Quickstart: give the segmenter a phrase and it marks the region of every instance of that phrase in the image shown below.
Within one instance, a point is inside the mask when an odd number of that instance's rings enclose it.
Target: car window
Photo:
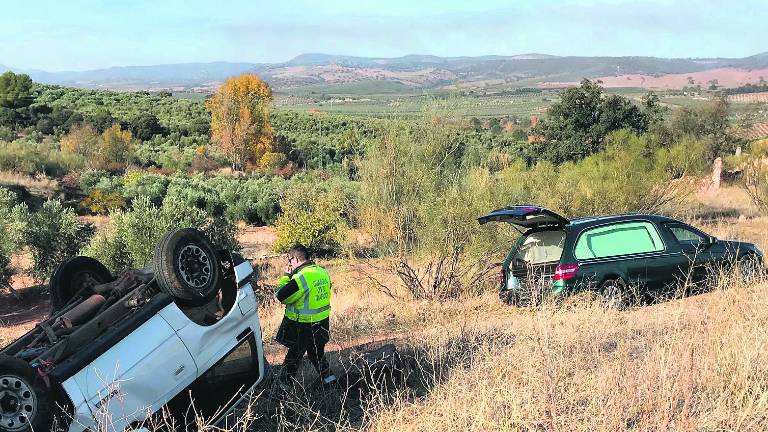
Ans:
[[[625,222],[596,227],[583,232],[576,243],[574,254],[577,259],[583,259],[598,258],[661,251],[666,249],[653,223],[642,221]]]
[[[254,353],[256,349],[252,337],[245,340],[203,375],[203,379],[210,383],[218,382],[243,375],[258,373],[257,357]]]
[[[530,264],[538,264],[559,261],[562,255],[566,236],[565,231],[540,231],[529,234],[523,239],[515,256],[515,259],[520,259]]]
[[[703,236],[693,230],[680,225],[674,225],[670,226],[667,226],[674,236],[678,242],[683,243],[699,243],[705,240]]]

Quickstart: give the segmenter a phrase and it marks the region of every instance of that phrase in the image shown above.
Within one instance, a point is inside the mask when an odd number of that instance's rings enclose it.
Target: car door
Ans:
[[[667,223],[663,226],[667,236],[672,239],[678,247],[681,255],[684,259],[679,260],[680,264],[676,270],[677,278],[687,285],[691,284],[702,288],[707,281],[711,268],[717,260],[712,248],[708,247],[709,243],[709,236],[698,230],[686,224],[679,222]]]
[[[235,300],[221,318],[207,325],[203,325],[192,320],[177,305],[171,305],[160,313],[169,322],[191,354],[200,374],[208,370],[241,342],[239,335],[260,332],[260,328],[252,328],[258,325],[258,319],[256,315],[256,304],[255,295],[251,286],[247,283],[238,289],[239,284],[233,280]]]
[[[98,423],[104,425],[104,430],[118,430],[135,421],[145,419],[149,414],[153,413],[194,380],[198,373],[191,355],[172,328],[160,315],[154,315],[139,327],[77,374],[75,378],[90,406]]]

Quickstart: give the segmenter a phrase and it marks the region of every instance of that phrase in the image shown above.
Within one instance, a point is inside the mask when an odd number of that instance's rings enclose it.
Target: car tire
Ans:
[[[183,306],[197,307],[206,304],[216,296],[221,278],[221,265],[212,245],[203,233],[195,229],[184,228],[171,231],[165,234],[157,245],[154,254],[154,269],[156,280],[160,289],[164,292],[172,296],[177,303]]]
[[[511,290],[499,290],[499,296],[500,300],[506,305],[513,306],[517,306],[519,302],[517,296],[515,292]]]
[[[52,391],[48,389],[40,376],[27,362],[10,356],[0,355],[0,432],[17,432],[50,431],[53,420],[53,412],[54,400]]]
[[[618,310],[622,310],[626,308],[628,304],[628,294],[626,283],[620,278],[605,281],[601,286],[600,293],[604,305],[609,308]]]
[[[65,261],[58,266],[51,277],[50,283],[51,309],[53,314],[65,307],[74,297],[74,296],[84,288],[91,288],[97,285],[110,282],[115,279],[110,272],[102,263],[95,259],[84,256],[76,256]]]
[[[758,258],[753,255],[749,254],[739,258],[738,265],[739,275],[742,281],[746,283],[753,282],[761,277],[764,271],[762,264],[759,258]]]

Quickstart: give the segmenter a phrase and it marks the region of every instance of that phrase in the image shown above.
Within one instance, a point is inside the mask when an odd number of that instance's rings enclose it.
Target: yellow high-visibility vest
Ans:
[[[284,316],[291,320],[303,323],[312,323],[321,321],[329,317],[331,308],[330,304],[331,298],[331,281],[327,271],[318,265],[312,264],[302,268],[292,276],[284,275],[279,279],[277,288],[278,290],[294,279],[298,285],[300,289],[282,302],[286,305]]]

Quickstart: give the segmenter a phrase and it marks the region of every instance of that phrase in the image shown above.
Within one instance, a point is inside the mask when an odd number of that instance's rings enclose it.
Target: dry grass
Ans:
[[[620,312],[609,310],[594,302],[577,300],[532,310],[505,307],[491,294],[447,302],[394,300],[371,288],[353,266],[335,264],[334,336],[342,346],[359,334],[396,334],[402,351],[409,353],[419,365],[405,386],[354,405],[345,404],[330,414],[310,400],[318,395],[312,393],[292,402],[292,412],[274,416],[263,428],[270,430],[467,430],[606,431],[629,430],[766,430],[768,426],[768,340],[765,329],[768,322],[768,281],[748,285],[727,277],[713,293]],[[766,245],[766,233],[759,229],[762,219],[710,225],[720,238],[742,237]],[[278,323],[280,308],[274,305],[271,312]],[[307,367],[305,374],[315,374]]]
[[[60,187],[57,181],[44,175],[29,176],[30,175],[7,171],[0,171],[0,186],[20,186],[27,189],[31,194],[47,197],[52,197]]]
[[[634,430],[766,430],[768,423],[768,342],[765,331],[768,310],[765,306],[768,283],[740,286],[702,296],[621,313],[590,304],[569,308],[548,307],[524,317],[492,317],[480,328],[470,327],[470,332],[485,334],[471,350],[476,352],[469,366],[452,370],[448,379],[434,388],[428,397],[414,402],[402,400],[381,409],[366,430],[536,430],[601,431]],[[460,333],[421,342],[436,359],[448,340],[466,336]],[[462,328],[460,318],[456,327]]]

